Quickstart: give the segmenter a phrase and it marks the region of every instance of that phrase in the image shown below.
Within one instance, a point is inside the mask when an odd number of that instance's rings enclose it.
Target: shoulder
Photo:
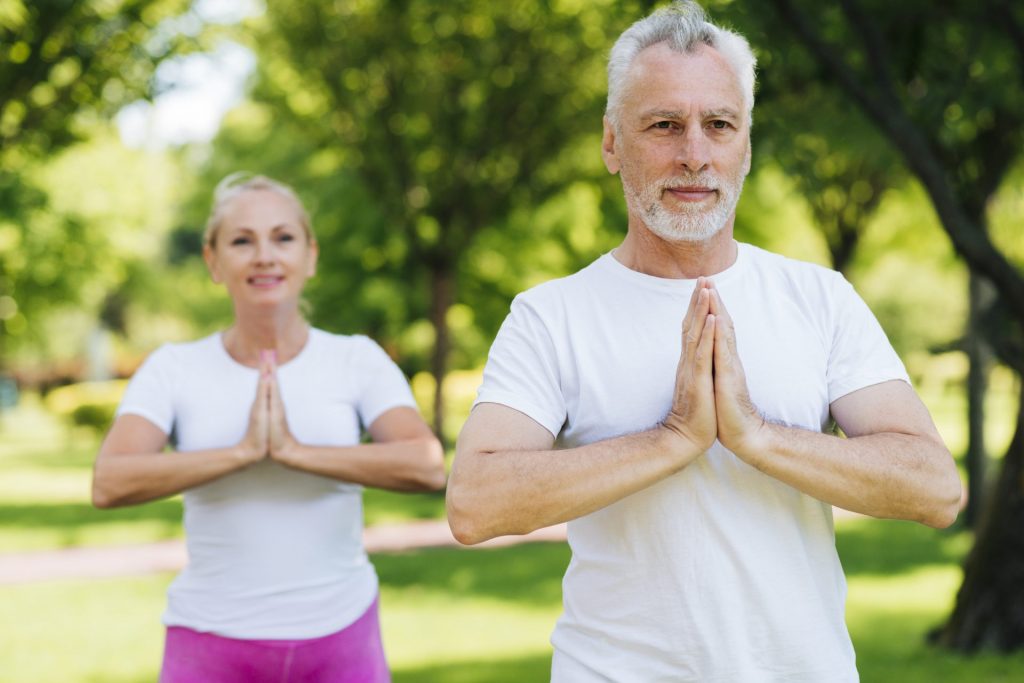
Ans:
[[[312,328],[310,334],[310,340],[316,355],[322,358],[327,357],[339,361],[354,364],[377,361],[390,358],[384,349],[374,340],[366,335],[333,333],[317,328]]]
[[[754,270],[766,275],[788,280],[832,285],[837,282],[844,280],[842,274],[826,266],[796,259],[765,250],[759,247],[744,243],[740,243],[740,247],[743,251],[744,258],[748,259]]]
[[[749,271],[766,291],[783,291],[791,298],[815,307],[826,306],[830,307],[839,299],[843,298],[852,288],[844,276],[834,269],[818,264],[796,259],[768,251],[752,245],[740,243],[744,258],[748,261]]]
[[[606,280],[602,275],[602,271],[606,269],[605,259],[612,258],[606,254],[578,271],[566,276],[546,281],[530,288],[517,295],[513,301],[513,307],[524,306],[537,311],[548,311],[563,310],[568,302],[592,292],[597,284]]]
[[[149,354],[142,367],[167,368],[173,368],[183,365],[191,365],[201,362],[210,362],[216,359],[223,351],[220,345],[220,333],[215,333],[197,340],[182,342],[168,342],[161,345]]]
[[[310,328],[310,342],[315,348],[336,351],[344,351],[350,353],[364,351],[368,349],[381,349],[380,345],[370,337],[360,334],[346,334],[330,332],[317,328]]]

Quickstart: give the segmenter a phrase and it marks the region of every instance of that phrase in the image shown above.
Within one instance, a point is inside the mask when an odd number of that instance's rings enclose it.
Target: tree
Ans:
[[[609,2],[574,4],[535,0],[483,5],[466,0],[447,2],[378,0],[356,4],[282,2],[269,4],[266,27],[258,42],[264,76],[255,97],[275,103],[275,109],[302,122],[323,150],[337,150],[383,218],[367,260],[392,264],[416,287],[405,305],[430,320],[434,338],[431,367],[435,380],[434,429],[443,435],[442,381],[447,370],[451,345],[448,315],[459,298],[458,277],[470,249],[482,231],[502,225],[518,206],[536,206],[566,187],[568,178],[580,176],[579,145],[599,134],[604,92],[604,51],[617,9]],[[352,180],[339,172],[337,182]]]
[[[886,191],[903,183],[906,174],[891,149],[864,118],[850,111],[834,93],[816,83],[812,72],[797,76],[790,74],[785,82],[777,82],[777,71],[762,66],[762,77],[759,85],[755,140],[758,163],[777,163],[794,182],[810,208],[815,224],[825,239],[834,269],[846,273],[863,232]]]
[[[990,283],[998,294],[997,305],[984,314],[985,333],[1002,357],[1018,373],[1024,372],[1024,354],[1018,353],[1024,322],[1024,275],[989,234],[986,207],[1024,147],[1024,39],[1024,9],[1006,1],[931,3],[922,0],[894,3],[866,2],[843,0],[836,6],[788,0],[771,0],[776,16],[766,17],[773,29],[797,38],[803,50],[779,49],[773,69],[801,69],[790,60],[819,64],[821,79],[843,93],[890,142],[927,192],[948,236],[974,275]],[[1024,538],[1020,533],[1024,517],[1024,416],[1022,411],[987,513],[965,565],[965,578],[952,616],[936,636],[939,644],[969,652],[986,646],[1006,650],[1024,648]]]
[[[155,64],[192,40],[163,22],[184,12],[187,0],[127,0],[115,3],[77,2],[70,0],[42,0],[30,3],[13,0],[0,5],[0,322],[0,354],[9,346],[7,337],[22,335],[39,316],[56,302],[74,301],[86,280],[94,273],[92,256],[105,245],[101,234],[88,234],[85,225],[74,217],[57,215],[50,208],[47,195],[34,180],[43,160],[81,139],[88,130],[128,102],[149,95]]]

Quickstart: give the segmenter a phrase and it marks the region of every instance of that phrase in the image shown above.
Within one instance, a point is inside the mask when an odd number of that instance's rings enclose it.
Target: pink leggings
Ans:
[[[378,618],[378,603],[377,599],[355,623],[338,632],[317,638],[301,640],[246,640],[229,638],[175,626],[168,627],[160,683],[390,683],[390,675],[383,651]]]

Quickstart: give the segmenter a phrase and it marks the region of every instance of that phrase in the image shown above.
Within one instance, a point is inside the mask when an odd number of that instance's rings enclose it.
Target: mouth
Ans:
[[[679,201],[689,203],[695,203],[703,201],[708,198],[713,196],[717,193],[716,189],[704,186],[679,186],[665,188],[665,191]]]
[[[277,275],[258,275],[247,278],[247,282],[248,284],[258,288],[271,288],[284,281],[284,277]]]

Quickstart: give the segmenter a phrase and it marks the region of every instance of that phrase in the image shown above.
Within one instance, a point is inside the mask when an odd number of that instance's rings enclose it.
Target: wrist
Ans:
[[[301,445],[293,439],[285,439],[273,451],[271,454],[274,460],[288,467],[297,467],[301,459]]]
[[[706,443],[700,443],[690,434],[663,421],[653,430],[657,444],[658,452],[669,453],[678,464],[680,470],[703,453],[707,451],[714,442],[713,438]]]
[[[263,454],[252,444],[243,441],[234,447],[230,452],[233,458],[243,464],[250,464],[255,462],[262,458]]]
[[[761,469],[760,463],[771,453],[777,434],[774,426],[758,414],[758,421],[750,428],[746,432],[740,440],[733,444],[723,444],[738,457],[748,464],[756,468]]]

